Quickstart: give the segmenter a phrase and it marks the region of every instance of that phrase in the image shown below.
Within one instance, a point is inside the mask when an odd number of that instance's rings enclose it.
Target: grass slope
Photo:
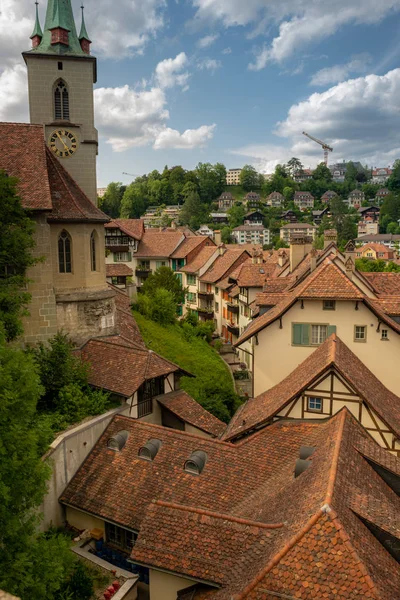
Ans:
[[[231,396],[235,393],[231,376],[226,365],[217,352],[204,340],[200,338],[194,338],[189,341],[185,339],[183,331],[179,325],[162,326],[152,321],[135,311],[134,316],[147,346],[167,359],[175,363],[195,376],[195,378],[182,377],[181,386],[186,392],[221,419],[225,416],[215,409],[207,402],[207,391],[214,386],[218,388],[221,395]]]
[[[239,186],[225,186],[225,190],[226,192],[230,192],[236,201],[242,201],[244,198],[247,192],[243,190],[242,186],[238,185]]]

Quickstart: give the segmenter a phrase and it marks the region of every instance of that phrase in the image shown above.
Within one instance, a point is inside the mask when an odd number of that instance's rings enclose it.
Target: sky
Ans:
[[[134,176],[177,164],[192,170],[198,162],[222,162],[229,169],[252,163],[260,172],[270,173],[278,163],[285,163],[293,156],[300,158],[306,168],[314,168],[322,159],[322,148],[301,134],[304,130],[334,147],[329,162],[353,159],[373,167],[390,165],[400,154],[400,0],[182,0],[85,0],[85,17],[88,33],[92,40],[92,52],[98,59],[98,81],[95,86],[95,118],[99,134],[98,187],[106,186],[110,181],[130,182]],[[21,52],[29,49],[35,9],[33,0],[0,0],[0,120],[29,122],[26,71]],[[79,30],[81,1],[71,0]],[[40,0],[39,10],[42,26],[47,2]]]

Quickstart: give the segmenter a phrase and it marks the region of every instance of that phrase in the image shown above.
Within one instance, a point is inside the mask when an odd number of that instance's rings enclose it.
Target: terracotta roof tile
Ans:
[[[109,228],[118,228],[122,231],[127,235],[137,240],[141,240],[143,236],[144,232],[144,221],[141,219],[114,219],[105,225],[106,229]]]
[[[199,250],[199,246],[205,245],[210,246],[215,248],[216,247],[213,241],[207,236],[192,236],[185,239],[173,253],[170,258],[174,258],[178,259],[181,258],[185,258],[192,252],[197,249]]]
[[[217,437],[222,434],[226,427],[226,424],[222,422],[206,410],[195,400],[183,390],[177,390],[156,398],[160,404],[182,420],[211,435]]]
[[[127,276],[132,276],[133,274],[133,270],[127,265],[122,263],[120,264],[106,264],[106,277]]]
[[[210,267],[200,278],[201,282],[211,283],[215,283],[227,276],[238,266],[249,258],[249,254],[246,250],[240,249],[228,249],[223,254],[218,256],[214,262]]]
[[[207,262],[213,255],[213,254],[217,252],[217,246],[206,246],[201,248],[200,252],[193,258],[184,266],[180,270],[186,273],[196,273],[203,267],[204,267]]]
[[[379,297],[388,296],[400,296],[400,273],[382,272],[363,272],[364,277],[371,283],[379,295]]]
[[[146,229],[142,238],[139,244],[138,250],[135,254],[135,258],[160,257],[170,257],[181,243],[185,240],[185,236],[180,231],[154,231],[150,229]]]

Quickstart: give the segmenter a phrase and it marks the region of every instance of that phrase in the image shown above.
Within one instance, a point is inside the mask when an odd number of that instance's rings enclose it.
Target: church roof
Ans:
[[[2,143],[0,154],[0,169],[4,170],[9,176],[15,177],[19,180],[18,189],[22,202],[23,207],[30,210],[42,210],[51,211],[48,220],[106,222],[110,219],[90,201],[71,176],[47,147],[45,142],[43,126],[18,123],[0,123],[0,132]]]
[[[91,58],[82,50],[77,33],[72,9],[71,0],[48,0],[43,36],[39,45],[35,48],[31,49],[28,53],[35,54],[68,55],[73,55],[87,58]],[[59,43],[55,44],[51,44],[51,29],[61,28],[69,32],[69,45],[67,46]]]
[[[34,38],[36,36],[43,37],[43,33],[40,24],[38,12],[38,4],[36,1],[36,12],[35,23],[33,31],[30,37],[30,39]]]
[[[88,35],[86,28],[84,16],[84,9],[83,4],[81,7],[82,13],[81,30],[80,28],[79,40],[85,39],[89,41],[91,41]]]

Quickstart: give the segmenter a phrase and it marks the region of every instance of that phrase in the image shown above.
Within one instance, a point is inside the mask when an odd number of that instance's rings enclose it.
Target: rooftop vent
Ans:
[[[301,457],[297,459],[295,464],[294,477],[296,478],[298,477],[311,466],[311,461],[309,460],[310,456],[314,453],[315,449],[314,447],[301,446],[299,456]]]
[[[124,430],[118,432],[114,435],[108,440],[107,445],[108,448],[118,452],[122,450],[124,447],[129,436],[129,435],[128,431]]]
[[[162,444],[161,440],[155,439],[150,439],[146,444],[139,449],[138,456],[144,460],[153,461],[157,454]]]
[[[188,473],[199,475],[203,471],[207,458],[207,454],[203,451],[198,451],[193,452],[188,460],[184,463],[184,470]]]

